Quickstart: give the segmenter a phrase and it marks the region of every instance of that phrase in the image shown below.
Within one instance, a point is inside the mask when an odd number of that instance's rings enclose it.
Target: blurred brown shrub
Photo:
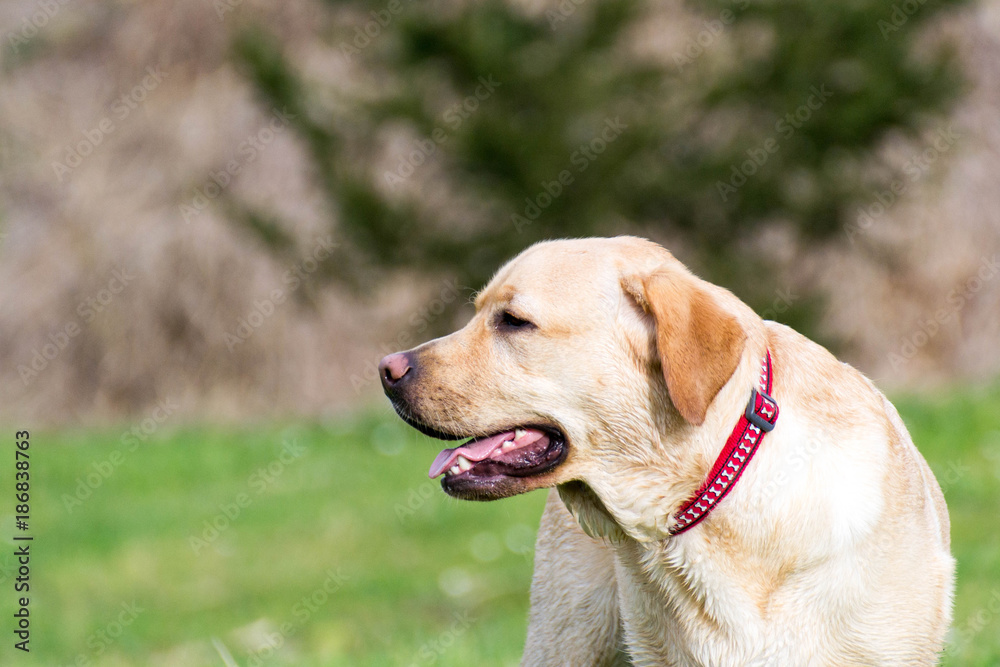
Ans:
[[[350,35],[365,17],[320,3],[230,3],[226,11],[192,0],[133,3],[94,1],[61,5],[27,41],[13,41],[40,6],[21,1],[0,4],[0,35],[4,36],[0,110],[0,413],[5,419],[71,422],[141,416],[165,399],[176,402],[181,414],[209,419],[340,411],[379,392],[368,371],[384,348],[408,346],[456,324],[468,311],[434,314],[428,307],[447,290],[459,290],[461,303],[476,285],[451,286],[446,272],[399,272],[389,281],[361,280],[359,293],[328,284],[320,289],[306,266],[338,217],[322,196],[302,139],[274,124],[284,110],[261,105],[246,77],[232,63],[231,41],[251,24],[267,24],[314,93],[336,107],[338,89],[358,96],[381,84],[355,60],[346,60],[328,33]],[[1000,369],[1000,279],[977,276],[1000,249],[1000,190],[994,183],[1000,156],[1000,3],[986,2],[936,28],[926,39],[957,33],[973,89],[949,121],[959,139],[925,167],[880,213],[877,192],[838,242],[807,252],[780,230],[764,230],[755,242],[773,257],[775,311],[807,285],[818,285],[828,296],[823,329],[844,342],[847,358],[890,385],[991,377]],[[669,58],[698,27],[694,19],[674,12],[644,27],[634,43]],[[936,127],[921,139],[885,141],[880,152],[901,167],[930,152]],[[247,220],[279,241],[278,255],[231,221]],[[672,243],[682,258],[691,259],[690,250]],[[256,213],[272,211],[282,226]]]

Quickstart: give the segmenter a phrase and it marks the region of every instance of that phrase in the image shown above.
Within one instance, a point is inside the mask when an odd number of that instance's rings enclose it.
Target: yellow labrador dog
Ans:
[[[476,315],[461,331],[381,360],[383,386],[401,418],[437,439],[472,439],[440,453],[429,470],[448,494],[463,499],[490,500],[552,486],[537,542],[524,665],[765,666],[934,665],[950,623],[954,565],[949,546],[949,520],[943,494],[892,405],[862,374],[784,325],[763,320],[730,292],[696,278],[665,249],[644,239],[622,238],[551,241],[534,245],[502,268],[476,299]]]

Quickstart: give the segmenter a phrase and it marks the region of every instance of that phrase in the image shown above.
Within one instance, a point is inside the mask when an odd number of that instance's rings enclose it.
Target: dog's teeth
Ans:
[[[501,452],[505,452],[510,450],[515,447],[515,442],[508,440],[503,443],[501,447]]]
[[[448,474],[451,475],[456,475],[460,473],[461,471],[458,465],[454,465],[449,469]]]
[[[515,430],[515,439],[519,439],[525,435],[526,435],[526,430],[524,429],[520,429],[520,428]]]
[[[460,470],[464,472],[470,469],[472,465],[465,457],[460,455],[457,459],[457,465]]]

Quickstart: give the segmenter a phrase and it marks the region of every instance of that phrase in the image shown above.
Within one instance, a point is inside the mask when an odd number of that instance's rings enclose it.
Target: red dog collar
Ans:
[[[745,412],[732,432],[706,480],[698,491],[679,511],[676,517],[676,523],[669,531],[671,535],[677,535],[693,527],[706,517],[734,486],[757,450],[765,434],[773,429],[779,413],[777,402],[770,396],[772,381],[771,354],[767,351],[763,360],[760,379],[760,389],[753,389]]]

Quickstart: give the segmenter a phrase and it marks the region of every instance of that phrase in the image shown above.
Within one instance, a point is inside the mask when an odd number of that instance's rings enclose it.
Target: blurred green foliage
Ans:
[[[946,46],[929,47],[924,26],[959,0],[888,4],[878,0],[762,2],[715,0],[687,5],[703,18],[676,27],[688,35],[675,41],[675,52],[653,56],[639,48],[643,29],[665,11],[661,4],[634,0],[565,0],[536,15],[503,0],[468,3],[357,0],[329,3],[329,48],[360,73],[361,82],[330,91],[305,81],[284,50],[262,27],[246,30],[236,43],[237,58],[267,103],[296,112],[296,127],[310,151],[323,192],[336,215],[337,236],[345,242],[334,275],[357,285],[367,285],[378,268],[406,267],[450,273],[466,286],[479,287],[503,261],[538,239],[630,232],[680,240],[688,258],[705,277],[728,286],[761,311],[773,303],[776,286],[764,252],[746,252],[765,226],[790,227],[807,244],[835,236],[867,192],[886,184],[895,174],[877,163],[872,149],[890,133],[911,137],[948,106],[962,86]],[[807,295],[774,317],[808,331],[818,303]]]

